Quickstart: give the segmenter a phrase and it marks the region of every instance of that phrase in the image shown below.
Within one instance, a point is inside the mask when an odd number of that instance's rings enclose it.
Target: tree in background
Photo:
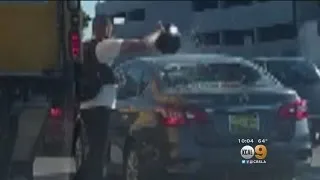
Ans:
[[[80,16],[84,19],[82,19],[83,21],[83,25],[82,23],[83,27],[82,26],[83,29],[81,30],[83,30],[89,26],[89,22],[91,21],[91,16],[90,18],[89,14],[87,14],[83,9],[82,12],[82,16]]]

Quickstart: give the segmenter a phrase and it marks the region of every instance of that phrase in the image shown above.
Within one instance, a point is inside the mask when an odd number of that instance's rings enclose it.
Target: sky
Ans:
[[[81,1],[83,10],[89,14],[91,18],[94,17],[95,13],[95,7],[96,1],[92,1],[88,0],[90,1]],[[92,33],[91,30],[91,25],[92,25],[90,21],[88,28],[87,27],[84,31],[84,39],[86,39],[90,38]]]

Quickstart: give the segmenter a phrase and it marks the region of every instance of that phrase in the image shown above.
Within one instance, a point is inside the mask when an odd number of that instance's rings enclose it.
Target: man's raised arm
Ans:
[[[99,43],[98,44],[96,48],[96,54],[99,61],[103,63],[112,63],[112,62],[117,56],[122,55],[129,55],[132,53],[142,53],[156,51],[155,44],[156,41],[159,36],[163,30],[163,27],[161,23],[159,23],[159,26],[156,31],[140,39],[106,39]]]
[[[154,45],[155,42],[161,32],[162,31],[158,30],[148,35],[141,39],[124,39],[121,45],[120,52],[121,55],[123,55],[140,52],[142,53],[145,52],[155,51],[156,49]]]

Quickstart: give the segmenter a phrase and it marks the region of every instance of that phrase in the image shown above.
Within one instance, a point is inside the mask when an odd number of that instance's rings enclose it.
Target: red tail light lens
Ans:
[[[192,109],[194,110],[190,110],[186,111],[186,118],[189,120],[195,121],[197,123],[201,123],[199,124],[206,123],[208,120],[208,114],[204,111],[197,109]]]
[[[51,108],[49,112],[49,116],[52,118],[58,118],[62,117],[62,113],[63,113],[62,109],[57,107],[53,107],[55,108]]]
[[[163,119],[162,118],[162,122],[165,126],[169,126],[170,127],[183,125],[187,123],[187,121],[192,121],[198,123],[203,123],[207,122],[208,119],[207,114],[205,111],[203,111],[196,109],[189,110],[185,111],[181,108],[163,107],[159,108],[156,111],[160,113]]]
[[[72,58],[74,59],[78,59],[80,54],[80,46],[81,40],[80,36],[78,32],[71,32],[70,35],[71,46],[71,50]]]
[[[157,108],[156,111],[161,115],[163,119],[162,118],[162,123],[166,126],[170,127],[174,127],[178,126],[183,125],[186,123],[185,115],[184,114],[181,110],[177,108],[165,107],[160,107],[162,108]]]
[[[279,110],[279,115],[283,118],[287,118],[285,119],[292,118],[296,118],[297,120],[301,120],[307,118],[308,116],[307,105],[307,101],[302,99],[299,99],[295,101],[288,104],[282,106]]]

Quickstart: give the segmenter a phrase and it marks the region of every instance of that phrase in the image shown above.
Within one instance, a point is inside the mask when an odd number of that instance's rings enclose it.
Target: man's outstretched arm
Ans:
[[[116,57],[120,55],[129,55],[132,53],[142,53],[156,51],[155,45],[154,45],[156,40],[162,31],[162,25],[160,24],[158,29],[154,32],[140,39],[106,39],[99,43],[98,44],[96,48],[96,55],[100,62],[106,63],[110,63],[109,61],[113,60]]]
[[[154,45],[156,40],[160,34],[162,32],[159,30],[148,35],[141,39],[124,39],[121,45],[120,52],[121,55],[125,55],[133,53],[142,52],[140,53],[156,51],[155,45]]]

